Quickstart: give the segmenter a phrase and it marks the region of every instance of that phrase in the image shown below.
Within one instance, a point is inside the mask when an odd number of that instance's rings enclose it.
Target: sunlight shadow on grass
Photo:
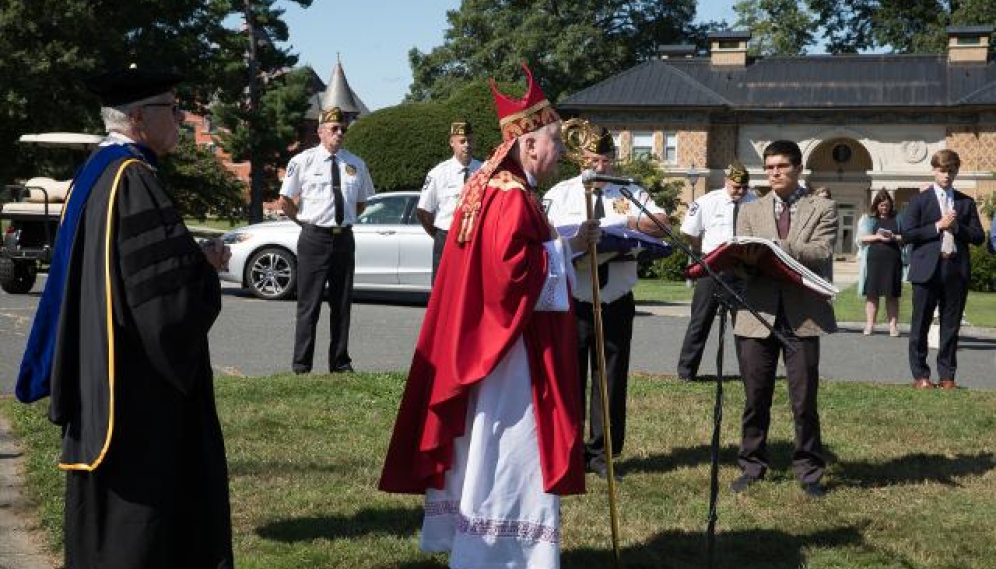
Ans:
[[[707,443],[692,447],[676,448],[667,453],[653,454],[645,457],[633,458],[624,458],[619,461],[619,467],[629,473],[643,472],[662,473],[673,471],[682,468],[691,468],[711,464],[711,447]],[[790,467],[790,458],[794,449],[794,445],[786,441],[776,441],[768,443],[768,454],[770,462],[769,470],[781,470]],[[719,461],[721,465],[736,465],[739,447],[733,445],[726,445],[720,449]],[[835,462],[837,457],[832,451],[825,447],[824,451],[828,464]]]
[[[949,486],[961,486],[956,479],[967,476],[980,476],[996,468],[996,457],[993,453],[959,454],[952,457],[938,454],[928,454],[916,453],[882,462],[842,462],[837,466],[834,478],[838,481],[839,485],[866,488],[874,488],[900,484],[913,484],[925,482],[932,482]]]
[[[399,537],[407,537],[415,534],[421,526],[422,518],[422,507],[407,508],[364,509],[351,516],[317,516],[275,521],[257,528],[256,532],[261,538],[287,543],[322,539],[346,539],[374,535],[391,535]]]
[[[714,564],[715,569],[739,569],[747,565],[769,569],[796,569],[806,566],[805,550],[810,547],[836,547],[861,546],[864,541],[860,527],[843,526],[833,529],[807,534],[792,534],[776,530],[758,529],[720,533],[717,537]],[[657,534],[645,543],[623,549],[619,555],[626,569],[657,569],[663,567],[677,569],[705,567],[707,561],[706,540],[703,533],[695,532],[670,531]],[[562,556],[562,564],[565,569],[577,567],[612,567],[611,551],[608,547],[604,550],[576,549],[565,552]]]

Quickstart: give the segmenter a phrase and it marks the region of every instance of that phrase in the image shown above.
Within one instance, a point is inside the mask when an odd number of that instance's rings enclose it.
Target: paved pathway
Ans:
[[[54,565],[49,555],[42,553],[41,536],[33,526],[35,515],[22,494],[21,463],[21,454],[10,432],[9,426],[4,419],[0,416],[0,569],[52,569]]]

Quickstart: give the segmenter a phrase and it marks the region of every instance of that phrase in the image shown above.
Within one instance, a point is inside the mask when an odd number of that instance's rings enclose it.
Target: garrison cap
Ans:
[[[738,184],[747,184],[750,178],[747,170],[743,164],[738,161],[735,161],[730,164],[725,175],[730,180]]]
[[[88,78],[85,82],[86,88],[100,98],[102,106],[109,107],[116,107],[165,93],[171,92],[175,85],[182,81],[183,77],[177,73],[166,71],[139,69],[135,64],[124,70],[108,72]]]
[[[614,153],[615,147],[611,133],[605,127],[592,125],[595,135],[585,146],[584,150],[597,154],[606,155]]]
[[[450,128],[449,136],[467,136],[473,134],[473,131],[471,123],[467,121],[458,121],[456,122],[452,122]]]
[[[319,122],[320,124],[336,122],[345,124],[347,122],[345,113],[337,105],[321,112]]]

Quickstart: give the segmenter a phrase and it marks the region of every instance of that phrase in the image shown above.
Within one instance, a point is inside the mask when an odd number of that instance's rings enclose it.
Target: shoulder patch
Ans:
[[[427,175],[425,179],[424,183],[422,187],[422,191],[425,191],[429,186],[432,182],[432,178],[431,175]]]
[[[525,190],[526,188],[526,181],[514,175],[507,171],[502,171],[495,174],[492,178],[488,180],[488,186],[499,190],[506,191],[514,189]]]
[[[347,162],[344,167],[346,174],[351,176],[355,176],[357,172],[357,168],[353,165]]]
[[[553,201],[550,199],[545,199],[543,200],[542,201],[542,208],[545,214],[549,214],[549,212],[552,206]]]
[[[688,216],[696,216],[699,210],[699,206],[698,202],[693,202],[688,211]]]
[[[293,176],[297,168],[297,163],[295,160],[291,160],[288,165],[286,171],[286,176]]]

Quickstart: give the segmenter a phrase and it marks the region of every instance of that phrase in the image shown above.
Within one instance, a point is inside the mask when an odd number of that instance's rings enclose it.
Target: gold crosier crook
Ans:
[[[589,243],[588,250],[592,287],[592,304],[595,330],[599,392],[601,397],[604,442],[606,463],[612,544],[615,569],[620,568],[619,527],[616,500],[616,481],[614,473],[611,421],[609,410],[609,400],[604,349],[604,336],[601,310],[596,243]],[[596,148],[598,134],[587,120],[576,118],[566,120],[562,127],[562,136],[568,159],[578,164],[583,171],[588,164],[584,152],[584,148]],[[594,219],[594,182],[585,183],[586,214],[588,221]]]

